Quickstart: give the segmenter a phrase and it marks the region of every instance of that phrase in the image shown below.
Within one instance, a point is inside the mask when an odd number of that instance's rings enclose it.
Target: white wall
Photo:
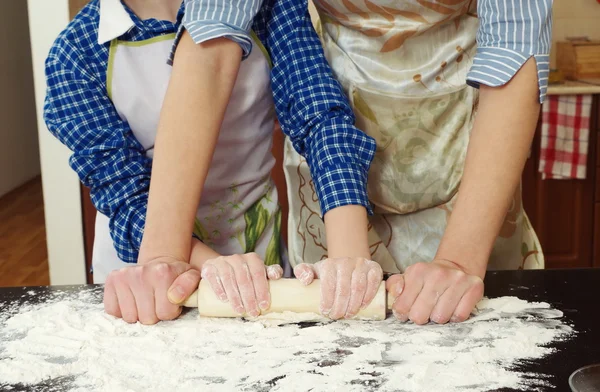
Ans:
[[[50,280],[53,285],[85,283],[85,263],[80,191],[78,178],[68,165],[69,151],[49,134],[43,119],[43,106],[46,86],[45,82],[44,63],[52,43],[69,21],[68,0],[28,0],[29,19],[34,78],[40,153],[44,198],[48,253],[50,270]],[[11,4],[18,0],[10,0]]]
[[[0,1],[0,59],[0,125],[0,197],[36,176],[40,174],[40,167],[34,94],[31,71],[31,53],[28,45],[29,37],[27,3],[22,1]]]

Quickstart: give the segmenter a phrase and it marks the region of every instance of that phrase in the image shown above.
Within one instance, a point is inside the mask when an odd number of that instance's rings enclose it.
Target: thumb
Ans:
[[[405,281],[404,283],[404,278],[402,274],[396,274],[388,278],[386,282],[386,289],[395,300],[400,296],[404,289]]]
[[[169,289],[167,294],[169,300],[172,304],[179,305],[181,304],[198,289],[199,284],[201,277],[200,272],[188,265],[187,267],[183,265],[176,267],[175,271],[179,276],[174,280]]]

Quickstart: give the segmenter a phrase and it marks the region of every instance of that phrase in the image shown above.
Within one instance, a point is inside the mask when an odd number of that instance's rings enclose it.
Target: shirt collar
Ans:
[[[100,0],[100,16],[98,34],[98,43],[102,45],[115,39],[128,32],[131,28],[135,26],[135,23],[131,16],[127,11],[121,0]]]

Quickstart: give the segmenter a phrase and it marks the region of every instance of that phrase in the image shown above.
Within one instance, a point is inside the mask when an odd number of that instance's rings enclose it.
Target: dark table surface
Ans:
[[[572,372],[583,366],[600,363],[600,269],[579,269],[573,270],[511,271],[489,272],[486,277],[485,295],[491,298],[503,296],[515,296],[530,301],[543,301],[564,312],[563,321],[573,327],[577,333],[575,337],[566,341],[555,343],[556,352],[540,360],[525,365],[522,370],[551,375],[549,382],[555,386],[548,390],[569,391],[568,379]],[[52,286],[48,287],[36,287],[0,288],[0,305],[18,303],[27,300],[30,304],[37,298],[44,298],[43,294],[31,297],[23,296],[26,291],[33,290],[41,294],[52,291],[77,291],[87,286]]]

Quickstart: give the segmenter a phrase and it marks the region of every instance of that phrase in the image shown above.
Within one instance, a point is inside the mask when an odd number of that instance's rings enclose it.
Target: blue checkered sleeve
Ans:
[[[144,149],[134,136],[127,123],[120,118],[107,94],[105,79],[98,75],[105,74],[105,65],[82,56],[108,56],[107,50],[94,43],[95,38],[85,29],[73,30],[69,37],[59,37],[52,49],[46,62],[47,92],[44,110],[44,117],[50,132],[73,152],[69,162],[84,185],[90,188],[92,201],[98,211],[110,218],[110,232],[118,255],[124,262],[136,263],[144,227],[152,161],[146,157]]]
[[[346,205],[362,205],[372,214],[367,194],[367,183],[368,171],[375,152],[375,141],[354,126],[355,117],[341,86],[335,79],[325,58],[321,44],[310,19],[307,0],[266,0],[254,24],[254,29],[269,51],[273,62],[272,85],[277,113],[283,130],[291,140],[295,149],[306,158],[320,203],[323,215],[331,209]]]

